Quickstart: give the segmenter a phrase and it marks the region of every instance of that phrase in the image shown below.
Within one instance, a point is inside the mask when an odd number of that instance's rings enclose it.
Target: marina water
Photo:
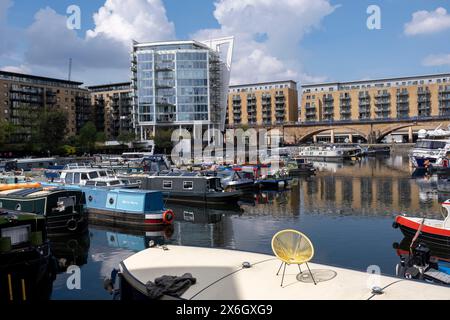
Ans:
[[[316,176],[298,178],[292,181],[288,190],[282,192],[266,191],[255,193],[245,197],[239,207],[228,208],[220,207],[209,208],[166,205],[175,211],[176,218],[172,227],[163,227],[148,231],[135,231],[92,225],[85,235],[74,238],[61,238],[54,245],[54,253],[63,263],[80,265],[81,289],[68,290],[67,283],[71,273],[60,273],[53,284],[52,299],[113,299],[104,288],[103,281],[121,261],[135,252],[145,249],[150,243],[225,248],[271,254],[270,238],[279,230],[290,228],[300,230],[310,237],[315,247],[315,262],[366,271],[368,267],[378,266],[382,274],[395,275],[395,267],[400,260],[394,247],[403,241],[403,236],[399,230],[391,227],[395,214],[406,213],[415,216],[440,218],[440,202],[450,198],[450,194],[438,192],[436,178],[427,176],[416,176],[409,164],[407,154],[394,154],[384,158],[364,158],[360,161],[348,163],[314,163],[318,170]]]

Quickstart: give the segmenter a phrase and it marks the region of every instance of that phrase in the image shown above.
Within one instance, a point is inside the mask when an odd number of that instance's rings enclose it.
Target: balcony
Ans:
[[[409,106],[397,106],[397,111],[400,112],[409,112]]]
[[[155,70],[158,71],[173,71],[175,68],[175,63],[173,62],[157,62],[155,65]]]
[[[326,95],[324,98],[323,96],[323,102],[333,102],[334,100],[332,96],[327,97]]]
[[[379,98],[390,98],[390,94],[388,93],[379,93],[381,94],[377,94],[374,96],[378,99]]]
[[[173,88],[175,85],[175,80],[157,80],[156,83],[156,87],[159,88]]]
[[[340,111],[340,114],[343,115],[351,115],[351,110],[344,109]]]

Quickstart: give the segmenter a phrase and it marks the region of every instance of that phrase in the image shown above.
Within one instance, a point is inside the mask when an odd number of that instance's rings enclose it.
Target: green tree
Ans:
[[[136,138],[134,133],[132,132],[120,132],[120,133],[117,138],[117,141],[121,144],[123,145],[131,142],[135,141]]]
[[[10,138],[11,136],[14,132],[14,126],[5,120],[1,120],[0,118],[0,146],[2,146],[10,142]]]
[[[67,116],[64,112],[58,111],[45,111],[38,114],[36,121],[36,126],[34,126],[35,130],[32,134],[31,141],[34,146],[34,148],[42,152],[47,152],[54,153],[60,149],[64,142],[68,120]]]
[[[106,134],[103,132],[97,132],[96,137],[96,142],[103,143],[106,141]]]
[[[154,138],[155,148],[159,151],[157,152],[162,152],[165,154],[170,151],[173,145],[171,139],[172,135],[172,131],[168,129],[163,130],[163,129],[159,130],[156,130],[155,136]]]
[[[97,132],[95,125],[93,122],[89,121],[82,127],[78,136],[77,143],[78,143],[78,147],[84,152],[90,152],[94,150],[95,148],[95,144],[96,140]]]

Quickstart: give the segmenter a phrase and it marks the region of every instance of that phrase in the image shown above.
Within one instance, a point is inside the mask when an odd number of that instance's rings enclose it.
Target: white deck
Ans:
[[[232,300],[260,300],[293,299],[297,300],[308,299],[383,299],[450,299],[450,288],[419,282],[387,276],[380,276],[378,285],[384,289],[384,294],[373,296],[369,287],[370,277],[367,273],[323,265],[312,263],[308,264],[314,273],[320,270],[331,270],[337,273],[335,278],[316,284],[298,281],[296,276],[300,273],[296,265],[287,266],[283,287],[280,287],[281,275],[275,276],[281,262],[273,256],[261,254],[230,250],[176,246],[168,246],[169,251],[161,248],[151,248],[140,252],[122,261],[126,268],[138,281],[144,284],[163,275],[175,275],[180,276],[185,273],[190,273],[197,279],[197,283],[189,288],[181,298],[187,299],[204,300],[208,299],[217,300],[227,299]],[[243,262],[250,262],[253,266],[247,270],[241,267]],[[302,271],[307,270],[306,265],[302,265]]]

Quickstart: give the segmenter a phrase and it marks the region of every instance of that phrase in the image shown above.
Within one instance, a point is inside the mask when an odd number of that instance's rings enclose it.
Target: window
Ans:
[[[172,189],[172,181],[167,180],[163,180],[163,189]]]
[[[81,174],[79,173],[75,173],[74,176],[74,182],[75,184],[79,184],[80,182],[80,176]]]
[[[97,186],[107,186],[107,183],[105,182],[98,181],[97,184]]]
[[[65,178],[65,183],[68,184],[72,184],[73,182],[73,173],[67,173],[66,177]]]
[[[90,179],[95,179],[99,177],[97,172],[90,172],[89,175]]]
[[[183,189],[186,190],[192,190],[193,188],[193,181],[184,181],[183,184]]]

